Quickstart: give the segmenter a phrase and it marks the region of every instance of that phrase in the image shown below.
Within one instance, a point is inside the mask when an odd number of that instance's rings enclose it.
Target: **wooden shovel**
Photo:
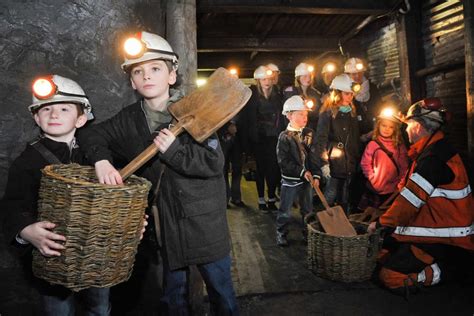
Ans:
[[[190,94],[177,102],[171,105],[168,110],[178,122],[169,129],[176,136],[185,130],[198,142],[204,141],[238,113],[247,102],[251,95],[251,90],[242,83],[239,79],[234,77],[225,68],[218,68],[209,78],[207,84],[203,87],[194,91]],[[120,171],[123,181],[132,174],[156,154],[159,150],[157,146],[153,143]]]
[[[328,234],[336,236],[356,236],[357,234],[354,228],[349,221],[344,211],[341,206],[330,207],[325,198],[318,185],[313,187],[326,209],[325,211],[320,211],[316,213],[317,216],[325,232]]]

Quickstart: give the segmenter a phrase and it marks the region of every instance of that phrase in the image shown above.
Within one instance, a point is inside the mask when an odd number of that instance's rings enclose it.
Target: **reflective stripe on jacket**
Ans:
[[[380,225],[396,227],[394,237],[398,240],[404,242],[431,243],[449,244],[467,249],[474,250],[474,205],[471,190],[466,171],[460,157],[445,140],[442,132],[437,132],[425,147],[428,137],[421,140],[413,145],[414,152],[421,148],[425,148],[413,165],[409,173],[409,177],[397,198],[392,205],[380,219]]]

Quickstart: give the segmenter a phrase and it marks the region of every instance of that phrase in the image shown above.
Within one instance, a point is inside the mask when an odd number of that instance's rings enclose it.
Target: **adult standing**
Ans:
[[[252,95],[242,113],[242,137],[246,147],[250,148],[254,155],[256,160],[256,171],[257,177],[256,182],[258,194],[258,205],[260,210],[264,211],[273,210],[277,211],[275,193],[280,177],[280,173],[277,161],[276,152],[276,146],[279,134],[282,129],[282,102],[281,98],[274,87],[272,77],[273,73],[267,66],[259,66],[254,73],[254,77],[256,85],[251,85]],[[265,200],[265,182],[267,186],[267,193],[268,201]]]
[[[316,130],[321,104],[320,100],[321,98],[321,93],[317,89],[313,87],[314,81],[314,67],[306,63],[300,63],[295,69],[295,78],[294,85],[286,88],[283,93],[285,101],[292,96],[297,95],[301,96],[305,101],[311,101],[313,105],[312,110],[309,115],[307,127]]]
[[[360,152],[359,129],[355,109],[352,101],[354,97],[353,87],[354,82],[346,73],[335,77],[331,84],[331,93],[324,104],[321,111],[316,134],[317,154],[322,175],[326,183],[324,194],[329,204],[339,203],[348,213],[349,191],[349,186],[359,161]]]
[[[380,111],[379,104],[381,100],[381,96],[376,86],[365,77],[365,72],[367,71],[367,67],[362,59],[353,57],[347,60],[344,66],[344,72],[350,76],[352,80],[360,85],[360,89],[355,96],[353,101],[357,111],[358,118],[360,125],[360,132],[362,136],[362,142],[365,143],[371,139],[371,133],[374,127],[375,120],[377,115]]]

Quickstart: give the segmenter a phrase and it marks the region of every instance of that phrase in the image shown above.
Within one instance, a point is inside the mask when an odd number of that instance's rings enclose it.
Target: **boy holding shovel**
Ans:
[[[320,170],[316,165],[315,144],[314,131],[310,128],[306,128],[308,117],[308,113],[311,108],[304,101],[300,95],[290,97],[284,104],[282,113],[288,118],[289,123],[285,131],[280,133],[277,145],[277,156],[282,175],[281,194],[281,199],[277,217],[277,232],[276,241],[278,246],[288,246],[287,236],[290,217],[291,208],[296,197],[299,196],[300,211],[304,220],[305,215],[312,211],[312,186],[319,186]],[[306,241],[307,234],[307,230],[303,226],[303,237]]]
[[[217,138],[214,134],[201,144],[197,142],[186,132],[176,137],[169,129],[172,122],[172,117],[167,107],[181,98],[180,92],[170,89],[177,79],[178,58],[167,41],[156,34],[141,32],[125,42],[125,60],[121,68],[129,74],[132,87],[142,96],[141,100],[125,108],[112,118],[95,126],[83,135],[84,146],[91,162],[95,164],[96,172],[100,182],[115,185],[122,185],[122,178],[114,166],[114,161],[129,162],[153,142],[159,149],[160,153],[152,158],[135,173],[150,180],[155,187],[161,183],[155,197],[150,197],[158,208],[162,243],[164,293],[160,300],[164,314],[188,315],[189,311],[187,299],[187,274],[190,265],[196,265],[206,284],[212,312],[221,315],[232,315],[239,314],[230,272],[231,265],[229,235],[226,216],[226,195],[223,174],[224,157]]]

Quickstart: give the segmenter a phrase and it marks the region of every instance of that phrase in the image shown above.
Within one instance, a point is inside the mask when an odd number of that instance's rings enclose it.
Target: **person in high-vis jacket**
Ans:
[[[440,128],[445,120],[445,112],[439,99],[435,98],[428,98],[412,104],[403,120],[407,125],[407,132],[411,145],[409,155],[413,162],[405,178],[399,185],[400,193],[391,206],[377,221],[370,224],[367,231],[372,232],[379,227],[389,227],[393,229],[391,236],[385,240],[381,256],[381,268],[379,277],[384,286],[406,296],[421,286],[432,286],[446,279],[447,270],[452,270],[452,254],[461,252],[472,256],[474,249],[474,204],[467,173],[459,155],[446,139]]]

